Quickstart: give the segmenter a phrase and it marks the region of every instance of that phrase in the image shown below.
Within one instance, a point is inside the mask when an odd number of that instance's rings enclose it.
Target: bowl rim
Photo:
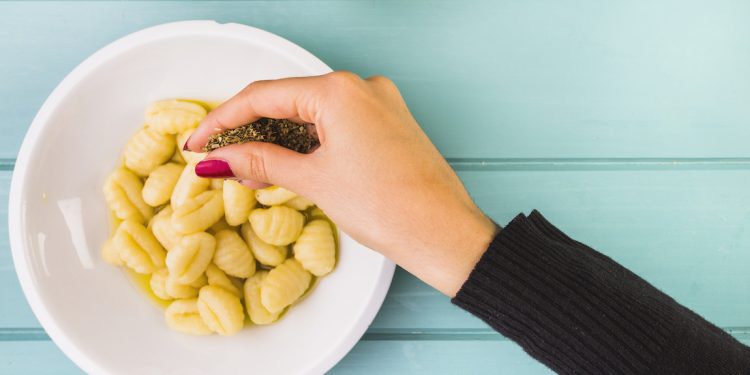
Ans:
[[[188,20],[161,24],[142,29],[119,38],[98,50],[78,65],[57,85],[40,108],[27,131],[17,156],[10,187],[8,211],[8,224],[11,252],[17,276],[24,294],[34,314],[53,342],[77,365],[87,373],[109,373],[68,338],[37,292],[26,250],[24,235],[21,231],[25,213],[23,209],[24,186],[28,177],[28,166],[43,128],[62,99],[91,71],[103,63],[137,46],[166,38],[189,35],[211,35],[260,41],[279,52],[288,56],[309,69],[324,73],[332,71],[325,63],[301,47],[277,35],[251,26],[235,23],[221,23],[211,20]],[[379,265],[380,270],[377,284],[370,292],[370,298],[356,324],[317,362],[307,368],[306,373],[323,373],[328,371],[348,353],[364,334],[382,305],[393,278],[396,265],[384,257]]]

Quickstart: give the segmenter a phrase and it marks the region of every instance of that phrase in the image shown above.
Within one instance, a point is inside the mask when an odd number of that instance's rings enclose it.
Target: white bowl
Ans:
[[[153,374],[324,373],[349,351],[365,331],[381,305],[392,278],[395,265],[341,233],[340,259],[335,272],[321,280],[311,295],[299,303],[276,324],[264,327],[251,327],[232,337],[192,337],[170,331],[164,323],[163,311],[147,300],[122,271],[102,262],[98,252],[108,233],[107,215],[101,189],[105,176],[112,170],[127,139],[141,125],[144,108],[156,99],[177,97],[216,100],[226,99],[252,80],[321,74],[331,71],[324,63],[295,44],[267,32],[239,24],[218,24],[212,21],[190,21],[160,25],[131,34],[101,49],[78,66],[57,87],[39,111],[26,136],[17,159],[10,192],[9,225],[12,252],[19,279],[33,311],[54,342],[81,368],[90,373]]]

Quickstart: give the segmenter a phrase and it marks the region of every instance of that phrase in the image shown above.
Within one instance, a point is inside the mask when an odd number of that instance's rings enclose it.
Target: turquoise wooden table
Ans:
[[[609,255],[744,342],[750,344],[750,21],[750,1],[658,1],[624,2],[534,0],[530,1],[391,1],[81,2],[1,2],[0,9],[0,186],[2,218],[7,215],[7,193],[16,154],[28,125],[50,91],[75,65],[108,42],[139,29],[161,23],[189,19],[214,19],[221,22],[237,22],[263,28],[300,44],[334,68],[354,71],[362,75],[383,74],[393,77],[422,126],[456,170],[481,208],[499,223],[505,223],[518,212],[538,208],[563,230]],[[399,269],[384,305],[366,335],[332,373],[470,373],[541,374],[550,372],[516,346],[404,271]],[[0,374],[73,374],[81,372],[50,341],[25,302],[14,273],[5,226],[0,228]]]

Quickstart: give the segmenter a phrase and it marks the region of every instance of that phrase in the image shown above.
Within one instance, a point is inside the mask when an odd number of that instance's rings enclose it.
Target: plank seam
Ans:
[[[599,171],[622,170],[750,170],[750,158],[446,158],[450,165],[457,171]]]
[[[457,171],[596,171],[619,170],[750,170],[750,158],[736,157],[738,158],[447,158],[448,163]],[[0,171],[13,171],[15,164],[15,158],[0,158]]]
[[[13,171],[15,164],[15,159],[13,158],[0,158],[0,171]]]
[[[370,329],[362,337],[362,341],[504,341],[509,340],[489,328],[465,329],[453,329],[449,328],[441,329],[411,329],[407,328],[397,329]],[[0,328],[0,342],[19,341],[50,341],[49,337],[42,328]],[[724,330],[739,340],[750,340],[750,327],[725,327]]]

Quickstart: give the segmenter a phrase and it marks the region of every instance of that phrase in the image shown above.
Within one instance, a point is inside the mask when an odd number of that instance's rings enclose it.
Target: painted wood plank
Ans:
[[[65,375],[82,374],[83,372],[71,361],[50,341],[9,341],[7,342],[0,342],[0,373],[5,374]]]
[[[500,223],[506,223],[515,213],[535,207],[571,236],[601,251],[635,272],[682,303],[721,326],[747,326],[750,315],[750,296],[745,286],[750,285],[750,274],[746,271],[750,260],[750,183],[750,169],[737,170],[667,170],[567,171],[540,171],[534,172],[512,171],[500,173],[464,172],[460,174],[479,206]]]
[[[540,209],[549,219],[574,237],[599,249],[633,270],[675,298],[722,327],[750,327],[750,301],[746,286],[750,284],[750,274],[745,270],[750,261],[750,184],[750,169],[704,170],[638,170],[624,169],[611,171],[600,170],[526,171],[464,171],[459,174],[480,206],[498,223],[505,224],[517,213],[535,207]],[[485,328],[484,324],[451,304],[448,299],[405,272],[399,270],[382,309],[371,328],[378,329]],[[0,327],[39,327],[23,300],[13,273],[4,225],[0,231],[0,294],[16,302],[0,304]],[[0,174],[0,202],[7,202],[8,171]],[[0,203],[0,210],[5,210],[5,203]]]
[[[750,139],[750,43],[750,2],[739,0],[726,0],[709,2],[669,0],[612,4],[589,0],[569,4],[550,0],[528,2],[487,0],[466,2],[385,1],[87,2],[0,2],[0,96],[4,101],[0,108],[0,157],[13,157],[32,117],[52,88],[78,63],[106,43],[134,31],[160,23],[190,19],[209,19],[253,25],[286,37],[314,53],[336,69],[349,69],[364,75],[385,74],[395,78],[420,123],[447,157],[750,157],[745,140]]]
[[[335,374],[458,374],[478,374],[483,373],[506,374],[553,374],[550,370],[524,353],[522,349],[513,342],[505,341],[360,341],[353,349],[330,373]]]
[[[332,369],[331,374],[454,374],[459,373],[528,374],[552,374],[551,371],[527,355],[516,345],[509,341],[420,341],[397,340],[393,341],[360,341],[344,359]],[[50,341],[38,341],[16,342],[0,342],[0,373],[7,374],[72,375],[83,373]],[[742,340],[743,344],[750,345],[750,340]]]
[[[330,373],[335,374],[391,374],[398,373],[431,374],[479,373],[489,371],[500,374],[548,374],[552,372],[528,356],[514,343],[507,341],[402,341],[361,341],[352,350]],[[26,342],[0,342],[0,374],[82,374],[83,372],[50,341],[28,341]]]

